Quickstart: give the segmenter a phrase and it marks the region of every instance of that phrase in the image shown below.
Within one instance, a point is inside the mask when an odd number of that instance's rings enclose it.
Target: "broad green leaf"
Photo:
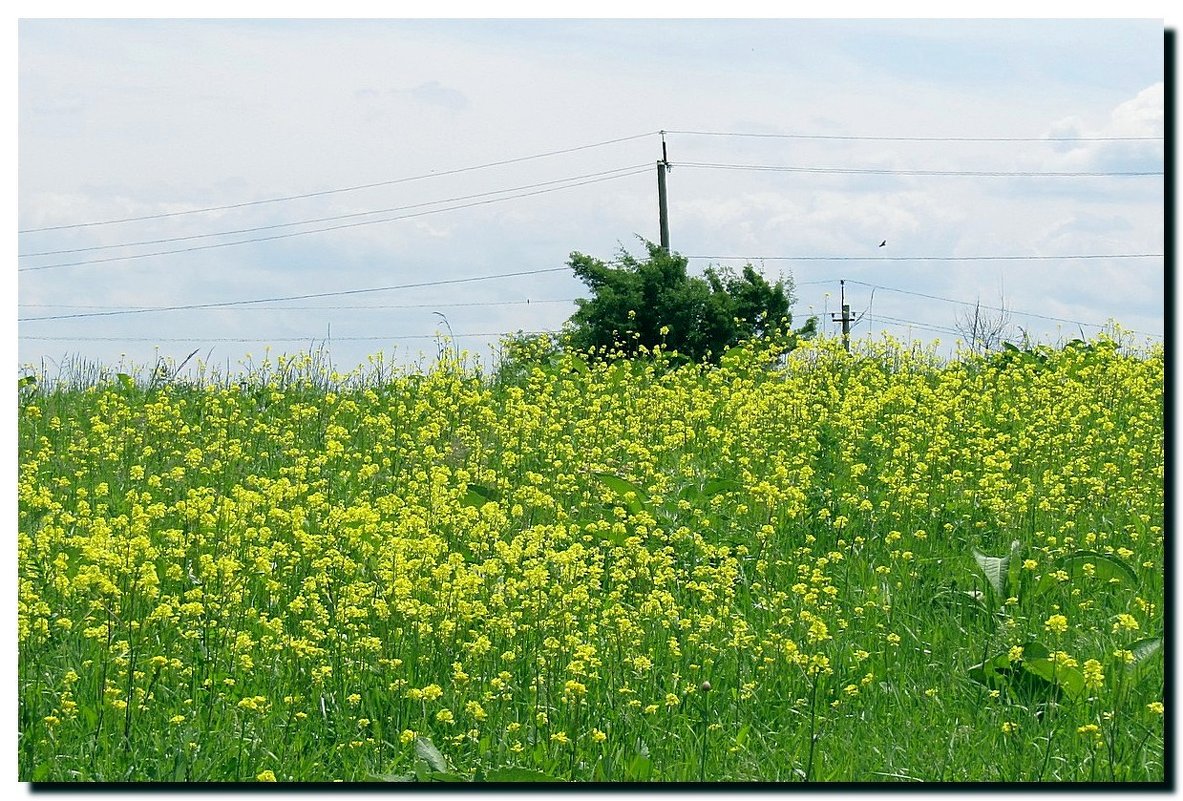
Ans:
[[[1009,561],[1006,571],[1007,579],[1007,597],[1018,597],[1021,580],[1021,560],[1019,557],[1022,547],[1021,542],[1017,539],[1012,541],[1010,548]]]
[[[447,771],[434,771],[423,774],[420,780],[428,782],[448,782],[455,783],[469,781],[466,777]]]
[[[703,494],[711,496],[723,493],[742,490],[742,485],[738,482],[732,479],[711,479],[706,482],[703,488]]]
[[[434,744],[427,738],[418,735],[415,740],[415,750],[417,757],[423,760],[431,770],[437,773],[447,773],[450,769],[444,757]]]
[[[1155,657],[1163,657],[1163,637],[1154,637],[1139,640],[1127,647],[1134,655],[1134,660],[1126,665],[1127,669],[1133,673],[1133,682],[1136,684],[1142,680],[1156,661]]]
[[[973,554],[978,566],[998,598],[1006,598],[1007,589],[1008,571],[1011,556],[995,557],[986,555],[974,549]]]
[[[18,389],[22,389],[29,386],[35,386],[37,383],[37,378],[33,375],[27,375],[18,379]]]
[[[125,373],[117,373],[116,377],[120,384],[125,389],[130,389],[134,387],[134,379],[129,375]]]
[[[1063,567],[1071,576],[1084,575],[1086,570],[1085,565],[1090,563],[1094,565],[1093,574],[1100,580],[1107,581],[1114,579],[1136,586],[1138,582],[1137,574],[1130,566],[1118,557],[1091,551],[1079,551],[1063,559]]]
[[[652,763],[648,756],[642,754],[638,754],[627,764],[625,780],[640,781],[649,781],[652,771]]]
[[[1024,658],[1041,659],[1045,659],[1050,658],[1050,651],[1044,645],[1037,641],[1031,641],[1023,644],[1023,650]]]
[[[1058,569],[1063,570],[1073,579],[1087,575],[1087,564],[1093,564],[1093,576],[1102,583],[1107,584],[1115,581],[1133,586],[1138,584],[1137,575],[1131,567],[1118,557],[1092,551],[1078,551],[1061,559],[1058,564]],[[1036,596],[1042,594],[1061,582],[1053,575],[1049,573],[1042,577],[1035,591]]]
[[[746,349],[743,344],[733,346],[725,351],[720,358],[720,364],[725,367],[730,367],[732,368],[740,366],[743,362],[744,356]]]
[[[543,772],[522,767],[508,767],[491,770],[486,774],[485,781],[492,782],[558,782],[562,780]]]
[[[645,510],[649,500],[647,494],[634,484],[613,474],[601,473],[594,473],[595,477],[605,486],[614,492],[622,501],[631,514],[636,514]],[[631,492],[633,497],[628,497]]]
[[[969,668],[968,673],[970,678],[993,689],[997,689],[1008,680],[1012,665],[1007,652],[1002,652],[984,662]]]
[[[1084,677],[1079,669],[1059,664],[1049,658],[1028,658],[1025,654],[1021,664],[1025,671],[1061,688],[1068,696],[1074,700],[1082,696],[1085,690]]]
[[[482,485],[470,483],[467,488],[467,492],[460,500],[461,505],[479,508],[490,502],[498,500],[500,495],[497,491]]]
[[[579,357],[574,355],[569,355],[567,359],[573,371],[582,374],[590,372],[586,361]]]

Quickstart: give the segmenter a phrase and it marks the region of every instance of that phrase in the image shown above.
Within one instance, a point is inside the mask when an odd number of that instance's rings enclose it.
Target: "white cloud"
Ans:
[[[1161,39],[1151,24],[845,23],[830,21],[572,22],[100,21],[44,20],[21,24],[20,227],[188,210],[424,175],[656,130],[935,136],[1162,135]],[[744,255],[972,255],[985,253],[1158,252],[1163,238],[1162,204],[1152,179],[1061,181],[766,173],[681,168],[691,161],[910,169],[1162,169],[1161,143],[1114,142],[1066,148],[1042,143],[887,142],[711,137],[670,134],[670,204],[673,245],[680,252]],[[635,164],[649,165],[642,175],[521,199],[332,232],[108,265],[20,273],[22,303],[189,303],[371,286],[563,265],[572,250],[611,259],[620,243],[638,253],[635,234],[657,239],[656,136],[566,155],[316,198],[136,223],[21,236],[21,250],[75,248],[269,225],[454,198]],[[970,298],[1005,279],[1008,295],[1038,306],[1072,286],[1080,320],[1159,307],[1142,270],[1123,295],[1085,289],[1113,281],[1124,265],[1020,265],[777,261],[800,281],[848,278]],[[419,315],[228,312],[80,321],[52,329],[82,335],[250,335],[251,331],[321,334],[329,321],[381,333],[430,333],[435,321]],[[571,297],[583,287],[558,272],[529,280],[482,283],[400,293],[410,301]],[[562,310],[488,307],[450,316],[457,331],[556,325]],[[71,346],[102,358],[130,347],[80,339],[67,345],[22,341],[22,359]],[[897,317],[950,320],[950,309],[898,297]],[[801,307],[818,302],[832,286],[800,287]],[[341,362],[361,362],[370,345],[341,346]],[[20,333],[32,337],[51,330],[30,322]],[[998,70],[998,58],[1016,52],[1023,57]]]

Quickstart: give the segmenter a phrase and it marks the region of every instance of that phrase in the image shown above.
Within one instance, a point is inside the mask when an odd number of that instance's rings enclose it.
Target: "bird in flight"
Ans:
[[[880,247],[884,247],[886,244],[886,240],[883,240],[879,246]]]

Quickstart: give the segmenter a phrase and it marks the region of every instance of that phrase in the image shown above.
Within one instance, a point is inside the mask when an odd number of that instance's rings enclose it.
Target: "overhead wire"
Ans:
[[[649,171],[647,167],[621,173],[509,196],[478,201],[376,220],[368,220],[268,236],[145,253],[18,268],[18,272],[38,271],[95,264],[134,260],[156,256],[169,255],[271,241],[318,233],[392,222],[434,214],[513,200],[637,175]]]
[[[882,136],[814,134],[744,132],[695,131],[691,130],[664,130],[664,134],[719,137],[778,138],[789,139],[861,141],[905,141],[928,142],[1043,142],[1104,141],[1162,141],[1164,137],[1160,136],[1055,136],[1033,137],[968,137],[946,136]]]
[[[896,293],[910,295],[965,306],[978,306],[979,308],[1022,316],[1102,329],[1107,326],[1100,324],[1047,315],[1004,307],[981,304],[975,301],[968,301],[945,297],[936,295],[850,279],[845,279],[847,283],[854,284]],[[1154,337],[1162,338],[1162,334],[1130,330],[1131,333]],[[883,319],[881,315],[876,315],[876,319]]]
[[[687,255],[688,259],[719,260],[778,261],[883,261],[887,262],[910,261],[937,261],[941,262],[976,261],[1042,261],[1065,260],[1128,259],[1163,258],[1163,253],[1121,253],[1119,254],[1074,254],[1052,255],[989,255],[967,256],[836,256],[814,255],[768,256],[702,255]]]
[[[187,210],[132,217],[22,229],[17,233],[29,233],[160,219],[200,213],[237,209],[252,206],[310,198],[393,185],[468,172],[586,150],[657,135],[658,132],[646,132],[595,143],[491,162],[395,179],[304,193]]]
[[[323,335],[299,337],[174,337],[108,336],[87,337],[88,341],[123,342],[178,343],[257,343],[328,341],[332,342],[353,341],[395,341],[413,339],[437,339],[444,336],[443,332],[435,334],[412,335],[328,336]],[[542,329],[544,330],[454,334],[454,339],[464,338],[512,336],[519,333],[530,335],[560,332],[556,330]],[[42,341],[72,341],[77,337],[53,336],[21,336],[20,339]]]
[[[513,192],[623,173],[635,174],[642,168],[649,168],[648,162],[586,174],[485,192],[379,209],[251,227],[226,230],[216,232],[86,247],[18,254],[22,258],[57,255],[160,244],[247,233],[361,217],[468,200]]]
[[[767,165],[702,162],[679,162],[674,166],[694,168],[824,174],[866,174],[889,175],[978,177],[1047,177],[1054,178],[1163,176],[1163,171],[1107,171],[1085,172],[1030,171],[931,170],[915,169],[819,167],[783,165]]]
[[[130,314],[215,308],[225,308],[297,300],[306,300],[318,298],[350,296],[395,290],[459,284],[513,277],[536,275],[570,270],[568,266],[479,276],[411,283],[360,289],[343,290],[243,300],[173,305],[114,311],[101,311],[73,314],[18,318],[18,322],[31,322],[114,316]]]
[[[268,306],[253,306],[250,310],[295,310],[318,311],[346,310],[355,311],[409,309],[423,309],[523,305],[533,305],[557,303],[573,303],[576,299],[534,299],[503,301],[488,301],[453,303],[433,303],[331,306],[322,305],[314,306],[292,306],[288,305]],[[134,306],[48,304],[38,304],[26,303],[17,305],[24,308],[43,308],[84,309],[121,311],[140,310],[154,310],[154,307]]]

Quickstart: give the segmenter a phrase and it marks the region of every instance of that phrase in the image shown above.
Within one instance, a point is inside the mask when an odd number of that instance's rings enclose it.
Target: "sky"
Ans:
[[[487,362],[504,332],[558,330],[587,291],[566,266],[573,251],[608,260],[658,239],[657,165],[666,134],[670,247],[689,258],[689,272],[751,261],[769,278],[794,281],[794,323],[816,314],[830,336],[843,292],[857,321],[851,335],[941,342],[948,353],[974,303],[1007,309],[1011,336],[1051,342],[1091,335],[1115,320],[1140,342],[1160,342],[1164,331],[1163,30],[1162,19],[116,19],[26,18],[17,22],[17,362],[54,375],[79,364],[150,367],[161,358],[235,372],[269,357],[323,349],[341,373],[366,363],[430,364],[445,333]]]

